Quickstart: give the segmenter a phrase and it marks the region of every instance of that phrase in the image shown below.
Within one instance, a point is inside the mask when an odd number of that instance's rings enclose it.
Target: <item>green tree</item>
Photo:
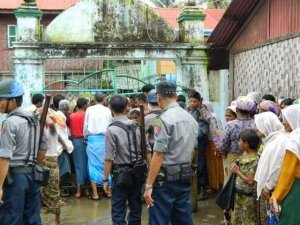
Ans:
[[[230,3],[230,0],[209,0],[207,2],[208,4],[208,8],[211,9],[226,9]]]

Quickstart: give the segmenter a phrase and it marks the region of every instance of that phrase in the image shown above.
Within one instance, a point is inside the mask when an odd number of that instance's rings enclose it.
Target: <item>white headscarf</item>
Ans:
[[[287,149],[295,154],[299,159],[300,161],[300,105],[291,105],[282,110],[282,114],[283,116],[288,122],[293,130],[289,135],[289,136],[293,141],[293,143],[289,144],[287,147]]]
[[[257,103],[258,104],[261,102],[262,98],[262,93],[260,92],[251,92],[247,94],[247,97],[251,99]]]
[[[263,139],[264,148],[258,164],[257,170],[254,178],[257,183],[257,195],[259,199],[262,191],[265,186],[271,191],[275,186],[279,177],[285,154],[286,146],[286,142],[288,142],[288,137],[285,132],[284,127],[281,123],[278,118],[274,113],[270,112],[266,112],[255,115],[255,122],[258,130],[266,136]]]

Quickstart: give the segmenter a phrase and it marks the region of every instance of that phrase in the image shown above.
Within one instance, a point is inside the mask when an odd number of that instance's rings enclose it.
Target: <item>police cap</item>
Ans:
[[[152,89],[148,94],[148,99],[147,99],[149,103],[157,103],[157,99],[156,94],[157,96],[157,91],[154,89]]]
[[[157,93],[162,94],[176,94],[176,84],[173,83],[168,81],[163,81],[157,84]]]
[[[24,90],[23,88],[17,81],[13,80],[5,80],[0,82],[0,98],[14,98],[25,95],[24,94]]]

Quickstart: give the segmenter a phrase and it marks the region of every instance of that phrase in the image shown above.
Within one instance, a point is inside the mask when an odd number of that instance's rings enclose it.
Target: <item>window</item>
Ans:
[[[7,26],[8,42],[8,48],[12,48],[13,46],[13,42],[17,41],[16,40],[16,25],[9,25]]]
[[[16,25],[9,25],[7,26],[8,42],[8,48],[13,48],[14,42],[16,42],[17,34],[17,29]],[[40,25],[40,36],[41,36],[44,28],[43,25]],[[39,38],[41,39],[41,37]]]

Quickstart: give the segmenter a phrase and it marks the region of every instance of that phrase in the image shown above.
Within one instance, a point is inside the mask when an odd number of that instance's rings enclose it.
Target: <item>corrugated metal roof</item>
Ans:
[[[206,13],[206,17],[204,21],[204,29],[208,30],[212,30],[215,28],[222,17],[225,11],[226,10],[220,9],[204,9],[206,10],[202,10],[205,15]],[[154,8],[154,11],[168,22],[174,29],[178,29],[179,27],[177,20],[177,18],[182,11],[181,9],[175,8]]]
[[[218,23],[208,40],[208,42],[212,44],[212,47],[210,51],[211,59],[210,64],[210,68],[215,69],[221,69],[228,68],[229,64],[228,59],[228,52],[226,48],[230,43],[236,35],[237,33],[242,27],[259,2],[264,0],[233,0],[225,12],[219,23]],[[216,55],[218,57],[212,57]]]
[[[246,20],[257,4],[257,3],[262,0],[233,0],[228,8],[225,12],[221,20],[216,27],[208,40],[208,42],[212,43],[217,46],[221,46],[223,47],[228,45],[232,39],[236,34],[236,33],[243,25]]]
[[[37,0],[37,4],[40,9],[43,10],[47,11],[50,10],[64,10],[75,4],[79,2],[81,0]],[[13,10],[19,7],[23,1],[24,0],[0,0],[0,9],[7,10]]]

